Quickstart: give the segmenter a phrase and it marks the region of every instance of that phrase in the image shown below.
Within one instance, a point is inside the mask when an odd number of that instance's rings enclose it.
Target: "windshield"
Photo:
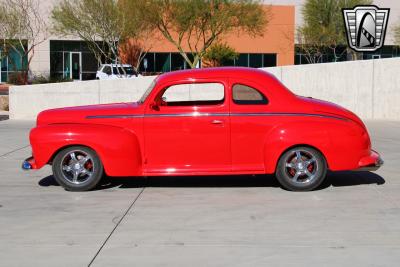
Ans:
[[[113,73],[116,74],[124,75],[126,73],[126,75],[134,75],[134,72],[133,67],[123,67],[123,70],[122,67],[113,67]],[[124,72],[125,69],[125,73]]]
[[[143,104],[146,100],[148,96],[149,96],[156,84],[157,78],[153,80],[153,81],[147,89],[143,95],[138,102],[138,103]]]

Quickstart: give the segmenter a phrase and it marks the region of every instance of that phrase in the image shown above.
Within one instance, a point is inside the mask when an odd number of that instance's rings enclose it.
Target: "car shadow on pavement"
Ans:
[[[144,177],[105,177],[100,185],[94,190],[102,190],[114,188],[123,188],[160,187],[247,187],[280,187],[279,183],[273,175],[237,175],[233,176],[190,176]],[[355,186],[359,185],[372,184],[381,185],[385,183],[385,181],[382,177],[375,173],[370,172],[348,171],[341,172],[329,172],[324,182],[317,190],[324,189],[330,187]],[[38,184],[44,187],[55,186],[59,186],[52,175],[50,175],[40,180]]]

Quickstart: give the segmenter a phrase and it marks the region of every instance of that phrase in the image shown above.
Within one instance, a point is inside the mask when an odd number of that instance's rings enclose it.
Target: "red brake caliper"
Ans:
[[[314,167],[315,166],[311,163],[307,168],[309,172],[312,172]]]
[[[294,168],[290,168],[289,170],[289,174],[292,176],[294,176],[296,174],[296,170],[295,172]],[[293,160],[293,157],[292,160],[290,162],[294,161]]]

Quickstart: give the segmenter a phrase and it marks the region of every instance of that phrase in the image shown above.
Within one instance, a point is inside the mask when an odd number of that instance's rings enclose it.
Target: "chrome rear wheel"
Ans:
[[[315,149],[308,147],[296,147],[289,150],[282,155],[278,163],[276,171],[276,177],[284,188],[294,191],[307,191],[312,190],[319,186],[325,178],[327,170],[326,160],[320,152]]]

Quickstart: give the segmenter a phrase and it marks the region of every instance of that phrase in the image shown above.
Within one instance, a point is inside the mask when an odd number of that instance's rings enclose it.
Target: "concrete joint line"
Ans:
[[[98,104],[102,103],[100,102],[101,100],[101,86],[100,81],[97,81],[98,96]]]
[[[145,190],[145,187],[142,188],[142,189],[125,212],[123,215],[114,227],[101,246],[92,259],[88,265],[88,267],[92,266],[93,263],[103,248],[116,230],[122,221],[129,212],[132,209],[136,202]]]
[[[28,147],[31,145],[27,145],[22,147],[21,147],[13,150],[4,154],[0,155],[0,157],[4,157],[18,151]]]
[[[375,99],[375,60],[372,60],[372,82],[371,99],[371,107],[372,105],[371,112],[372,113],[371,116],[373,120],[375,117],[375,107],[374,105],[375,101],[374,97]]]

